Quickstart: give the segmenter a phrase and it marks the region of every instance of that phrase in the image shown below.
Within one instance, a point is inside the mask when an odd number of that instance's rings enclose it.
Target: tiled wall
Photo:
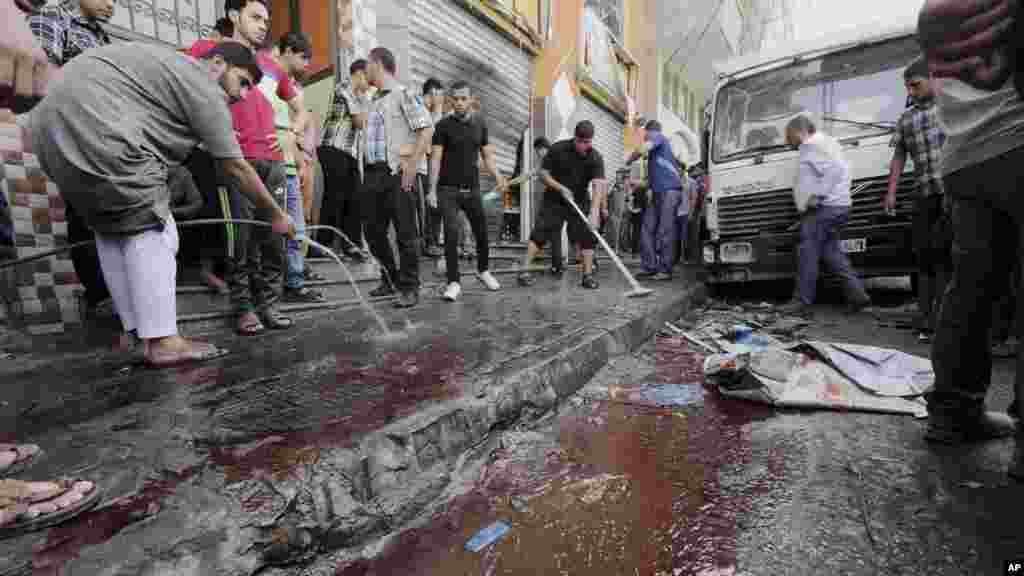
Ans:
[[[55,185],[44,176],[34,155],[23,153],[17,126],[10,124],[0,124],[0,158],[3,170],[0,174],[0,191],[8,201],[13,221],[17,258],[31,256],[67,243],[67,227],[64,202]],[[81,322],[79,295],[81,288],[68,253],[19,266],[0,270],[0,293],[7,322],[35,334],[60,333],[70,326]]]

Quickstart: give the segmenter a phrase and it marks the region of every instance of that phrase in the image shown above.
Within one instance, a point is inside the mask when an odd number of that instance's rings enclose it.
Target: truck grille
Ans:
[[[722,238],[781,233],[798,220],[791,189],[783,189],[740,196],[722,197],[718,199],[718,209],[719,231]],[[879,177],[854,181],[851,188],[856,191],[852,197],[852,208],[848,227],[867,226],[884,222],[885,218],[882,200],[888,185],[888,177]],[[906,175],[901,179],[897,193],[896,221],[909,221],[912,215],[913,201],[918,185],[915,175]]]

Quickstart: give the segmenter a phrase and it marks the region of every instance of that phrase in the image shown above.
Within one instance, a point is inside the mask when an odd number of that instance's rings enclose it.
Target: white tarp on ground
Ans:
[[[724,395],[780,406],[806,408],[824,408],[905,414],[923,417],[927,415],[923,394],[933,387],[934,377],[930,360],[888,349],[839,343],[829,343],[812,341],[786,346],[772,346],[741,354],[734,353],[708,356],[703,369],[708,377],[719,377],[719,390]]]

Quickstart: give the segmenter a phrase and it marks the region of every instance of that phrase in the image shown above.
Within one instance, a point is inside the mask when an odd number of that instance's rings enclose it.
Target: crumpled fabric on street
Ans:
[[[713,355],[705,359],[704,370],[706,377],[717,379],[721,395],[779,406],[803,408],[820,408],[906,414],[921,418],[928,415],[923,395],[934,386],[934,375],[930,360],[888,349],[839,343],[809,341],[782,347],[769,347],[751,352]]]

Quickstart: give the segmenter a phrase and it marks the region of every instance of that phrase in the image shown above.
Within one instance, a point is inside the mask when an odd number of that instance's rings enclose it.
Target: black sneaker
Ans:
[[[775,310],[778,314],[804,317],[808,317],[812,315],[810,307],[799,300],[795,300],[786,304],[776,307]]]
[[[672,281],[672,275],[664,272],[660,272],[651,277],[651,281]]]
[[[592,274],[585,274],[582,279],[581,286],[587,289],[595,289],[599,288],[599,284],[593,276]]]
[[[644,270],[635,274],[635,278],[641,280],[646,279],[650,279],[657,275],[657,272],[648,271]]]
[[[369,292],[369,296],[374,298],[378,298],[390,296],[394,295],[395,291],[393,287],[389,283],[383,282],[377,287],[373,290]]]
[[[550,274],[556,278],[561,279],[564,275],[564,268],[560,267],[552,267],[550,270]]]
[[[393,305],[397,308],[412,308],[419,304],[419,295],[418,290],[408,290],[400,293],[397,300]]]
[[[932,442],[953,445],[976,442],[981,442],[1013,436],[1017,431],[1017,421],[1005,414],[993,412],[983,412],[977,416],[942,414],[929,411],[928,424],[925,440]]]
[[[288,288],[286,287],[281,295],[284,302],[293,303],[319,303],[327,301],[322,293],[316,290],[307,287],[297,288]]]
[[[520,273],[517,278],[518,284],[523,287],[527,287],[531,286],[535,283],[535,279],[532,274],[528,273]]]

